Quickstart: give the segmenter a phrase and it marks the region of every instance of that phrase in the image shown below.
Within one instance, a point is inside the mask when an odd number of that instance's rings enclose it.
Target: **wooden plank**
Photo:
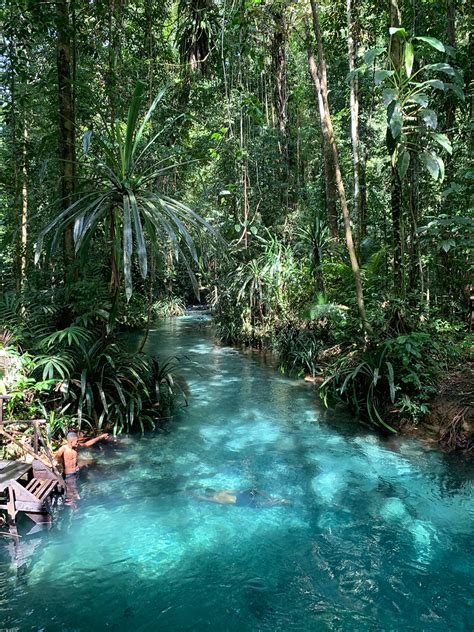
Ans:
[[[36,502],[15,499],[15,505],[16,511],[30,512],[39,513],[45,513],[48,511],[45,507],[43,502],[36,500]]]
[[[57,485],[57,481],[55,480],[52,480],[48,481],[43,481],[41,492],[40,491],[41,498],[44,498],[52,493]]]
[[[17,480],[26,474],[31,468],[31,464],[24,463],[16,461],[12,461],[6,466],[0,469],[0,491],[3,491],[8,485],[10,480]]]
[[[37,493],[41,487],[43,483],[39,480],[35,478],[34,478],[26,485],[26,489],[32,493],[32,494],[37,495]]]

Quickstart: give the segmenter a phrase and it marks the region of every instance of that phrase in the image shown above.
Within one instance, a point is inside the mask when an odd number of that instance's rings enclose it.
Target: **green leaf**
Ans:
[[[437,128],[438,121],[436,112],[430,109],[425,108],[420,110],[420,115],[426,127],[433,130]]]
[[[448,75],[455,76],[455,71],[453,67],[449,64],[445,63],[438,63],[434,64],[431,64],[425,65],[423,69],[426,70],[431,70],[436,71],[443,72]]]
[[[133,145],[132,143],[136,128],[138,117],[143,95],[147,86],[143,81],[138,81],[136,85],[129,109],[127,121],[124,148],[124,161],[125,171],[128,171],[131,162]]]
[[[160,91],[149,108],[136,135],[133,147],[132,154],[134,154],[141,139],[145,130],[146,126],[158,104],[161,100],[167,89],[166,87]]]
[[[465,101],[465,96],[464,92],[460,86],[454,83],[444,83],[444,88],[448,90],[451,90],[461,101]]]
[[[140,217],[140,213],[135,195],[132,190],[128,190],[128,193],[130,200],[133,220],[135,235],[137,243],[137,252],[141,274],[143,279],[145,279],[147,275],[147,254],[144,235]]]
[[[427,85],[440,90],[445,90],[445,84],[441,81],[437,79],[432,79],[424,82],[420,85]]]
[[[441,183],[444,179],[445,175],[445,167],[444,162],[441,157],[437,154],[433,154],[436,161],[437,161],[439,168],[439,179]]]
[[[434,180],[438,179],[440,171],[440,166],[434,155],[428,152],[423,152],[419,155],[420,160]]]
[[[385,48],[375,47],[370,49],[363,55],[364,63],[368,66],[370,66],[375,61],[376,57],[385,52]]]
[[[400,104],[397,102],[389,119],[389,125],[393,138],[396,139],[401,135],[403,124],[403,119],[400,108]]]
[[[84,133],[83,138],[82,145],[83,153],[86,154],[88,153],[90,147],[92,135],[93,134],[92,130],[89,130]]]
[[[388,379],[390,391],[390,396],[392,403],[395,401],[395,395],[396,393],[395,388],[394,371],[392,363],[388,361],[386,361],[386,365],[388,370]]]
[[[431,137],[451,155],[452,153],[452,146],[448,138],[445,134],[435,133],[431,133]]]
[[[427,106],[429,102],[429,96],[423,93],[419,93],[411,96],[408,100],[408,102],[412,102],[420,105],[423,107],[427,107]]]
[[[419,37],[415,37],[412,39],[426,43],[430,46],[441,52],[445,52],[445,47],[441,41],[435,38],[427,36],[417,36]]]
[[[397,169],[400,179],[403,180],[407,172],[410,162],[410,153],[404,148],[398,153],[397,165]]]
[[[239,233],[241,228],[240,224],[234,224],[234,231],[237,233]]]
[[[385,107],[387,107],[390,103],[398,98],[398,91],[394,89],[390,88],[385,88],[382,93],[383,102]]]
[[[391,27],[390,26],[389,31],[390,36],[396,36],[405,37],[408,35],[407,34],[406,30],[402,27]]]
[[[410,77],[412,72],[414,60],[414,48],[412,42],[407,42],[405,46],[404,56],[405,58],[405,68],[408,79]]]
[[[374,79],[375,85],[380,85],[385,79],[394,75],[394,71],[384,70],[377,70],[374,74]]]
[[[123,256],[124,278],[127,301],[129,301],[133,293],[131,269],[131,258],[133,250],[133,245],[131,219],[130,202],[129,196],[126,193],[123,197]]]

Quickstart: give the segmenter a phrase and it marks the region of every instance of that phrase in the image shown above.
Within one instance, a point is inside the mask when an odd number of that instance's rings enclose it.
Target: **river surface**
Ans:
[[[116,443],[89,450],[96,462],[83,470],[79,484],[81,497],[76,512],[65,506],[58,511],[51,530],[22,538],[15,564],[13,547],[0,542],[0,630],[90,631],[196,631],[234,632],[339,631],[472,630],[473,522],[472,467],[463,459],[425,450],[414,441],[398,440],[387,443],[360,427],[343,413],[325,410],[311,385],[284,377],[265,363],[263,356],[215,345],[210,321],[202,316],[188,316],[165,323],[151,333],[147,348],[164,358],[174,354],[190,358],[181,370],[191,389],[190,403],[157,433],[123,438]],[[291,499],[292,505],[263,508],[227,506],[200,501],[194,496],[205,488],[238,490],[259,489],[275,497]]]

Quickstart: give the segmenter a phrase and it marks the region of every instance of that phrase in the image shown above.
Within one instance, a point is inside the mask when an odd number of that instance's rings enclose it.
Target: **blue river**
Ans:
[[[87,452],[93,462],[80,473],[78,509],[58,508],[52,529],[23,538],[16,552],[8,538],[0,538],[0,630],[69,631],[259,632],[314,631],[472,631],[473,523],[473,465],[461,457],[426,449],[416,441],[396,438],[387,441],[357,424],[344,412],[325,409],[312,385],[280,375],[261,355],[220,346],[214,342],[212,322],[204,316],[191,315],[163,323],[150,333],[147,350],[165,358],[174,354],[183,358],[181,369],[191,392],[189,403],[157,432],[121,438]],[[214,504],[195,498],[205,488],[236,490],[258,489],[274,497],[290,499],[290,505],[261,508]]]

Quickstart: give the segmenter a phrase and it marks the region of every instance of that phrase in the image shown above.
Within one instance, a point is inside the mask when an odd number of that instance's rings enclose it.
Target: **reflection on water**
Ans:
[[[190,364],[183,370],[192,392],[190,405],[157,434],[121,438],[116,444],[96,449],[97,463],[82,473],[79,510],[62,509],[51,531],[44,533],[21,574],[12,567],[5,549],[0,555],[0,627],[22,630],[214,630],[218,631],[355,630],[467,630],[471,596],[469,587],[472,564],[471,529],[474,507],[468,463],[425,450],[412,441],[398,441],[395,452],[375,437],[321,407],[310,384],[281,377],[258,356],[214,345],[209,322],[195,316],[176,319],[152,332],[147,347],[163,356],[185,354],[200,364],[199,372]],[[205,487],[217,489],[260,489],[274,496],[292,499],[293,505],[261,509],[216,505],[196,500],[194,490]]]

